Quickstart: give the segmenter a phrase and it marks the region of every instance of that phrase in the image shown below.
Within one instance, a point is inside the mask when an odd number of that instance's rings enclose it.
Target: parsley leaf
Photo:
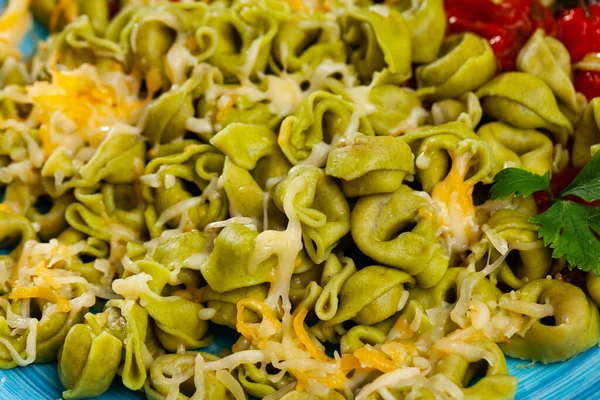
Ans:
[[[494,184],[491,189],[491,198],[505,198],[512,194],[516,196],[527,196],[540,191],[547,191],[550,195],[550,201],[551,207],[546,211],[529,219],[529,221],[540,226],[538,236],[543,240],[545,245],[553,249],[552,257],[557,258],[565,257],[570,268],[578,268],[584,271],[592,271],[600,278],[600,240],[595,236],[600,234],[600,206],[583,205],[565,198],[571,195],[589,203],[600,199],[600,152],[595,154],[568,187],[555,198],[551,190],[549,172],[542,176],[533,174],[527,171],[515,168],[508,168],[501,171],[494,176]]]
[[[569,195],[573,195],[579,197],[587,202],[591,202],[600,198],[600,151],[594,155],[594,156],[584,167],[566,189],[562,191],[560,197],[563,197]]]
[[[548,191],[551,195],[550,180],[550,176],[548,172],[542,176],[534,174],[525,170],[517,168],[506,168],[495,175],[494,180],[494,184],[491,189],[491,198],[496,199],[498,198],[503,199],[511,195],[527,197],[535,192],[542,191]]]
[[[584,206],[569,200],[559,200],[545,212],[530,218],[530,222],[540,225],[539,237],[543,239],[545,245],[553,249],[552,257],[557,258],[565,256],[571,268],[578,268],[584,271],[593,270],[596,275],[600,277],[600,242],[593,232],[600,233],[600,207]]]

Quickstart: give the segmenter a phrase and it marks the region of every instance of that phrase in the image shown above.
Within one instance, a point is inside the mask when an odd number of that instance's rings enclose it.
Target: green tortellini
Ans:
[[[35,224],[40,224],[36,227],[37,235],[41,240],[46,241],[58,236],[67,226],[67,222],[65,218],[65,213],[67,208],[74,200],[73,194],[69,193],[54,199],[39,193],[28,185],[21,182],[14,182],[6,186],[4,198],[2,203],[13,208],[18,208],[18,213],[25,216]],[[50,208],[45,212],[40,212],[36,207],[37,203],[46,202],[51,203]]]
[[[116,374],[121,360],[122,342],[117,338],[106,331],[89,324],[77,324],[71,328],[59,353],[58,374],[61,382],[67,390],[63,394],[64,399],[73,399],[98,396],[107,390]]]
[[[172,279],[170,271],[159,263],[147,260],[140,260],[135,263],[141,273],[113,282],[113,290],[127,299],[140,299],[140,303],[154,322],[156,326],[155,333],[163,348],[173,352],[182,347],[189,350],[202,347],[211,342],[204,336],[208,328],[208,322],[200,318],[200,311],[204,308],[202,304],[182,296],[166,295],[160,295],[168,290],[168,285]]]
[[[400,138],[408,143],[416,156],[416,175],[425,192],[431,193],[434,187],[446,177],[455,163],[468,161],[470,166],[467,171],[458,171],[465,173],[471,172],[465,181],[472,184],[482,181],[488,184],[491,180],[488,175],[492,167],[493,156],[488,144],[479,137],[463,122],[450,122],[436,127],[426,127],[403,136]],[[466,161],[462,159],[469,157]]]
[[[342,38],[346,44],[349,60],[356,70],[360,79],[368,83],[372,80],[378,84],[388,83],[399,84],[410,78],[412,73],[411,64],[411,33],[401,13],[394,9],[379,5],[379,8],[361,9],[355,7],[349,8],[342,17]]]
[[[338,96],[324,91],[315,91],[299,104],[295,114],[285,118],[281,125],[278,138],[278,143],[281,149],[291,163],[296,165],[309,159],[313,160],[313,164],[324,164],[324,158],[318,154],[319,148],[333,142],[344,133],[351,122],[354,107],[350,102],[343,100]]]
[[[490,279],[493,283],[499,281],[514,289],[518,289],[530,281],[546,277],[550,271],[552,264],[551,250],[543,246],[542,240],[538,238],[538,227],[528,221],[528,216],[516,210],[503,209],[495,212],[486,222],[491,231],[486,232],[491,241],[499,238],[505,241],[507,248],[503,251],[512,251],[507,260],[502,262],[500,266],[491,274]],[[495,263],[501,254],[494,248],[494,244],[489,243],[489,251],[491,256],[488,262]],[[474,250],[472,255],[477,256],[478,251]],[[486,255],[480,262],[486,260]]]
[[[95,33],[99,35],[103,34],[108,24],[109,16],[109,3],[104,0],[77,0],[73,2],[74,4],[66,6],[58,0],[32,0],[31,7],[33,14],[51,30],[57,30],[62,29],[61,33],[68,29],[72,22],[70,14],[74,11],[79,15],[85,16],[92,22]]]
[[[201,76],[195,76],[188,80],[182,85],[176,89],[166,92],[151,102],[146,111],[144,134],[150,141],[153,144],[169,143],[176,139],[183,138],[186,132],[186,123],[187,119],[194,116],[193,92],[201,82]]]
[[[10,212],[0,211],[0,238],[0,244],[3,248],[8,247],[13,249],[8,256],[15,261],[17,261],[26,242],[32,240],[37,241],[37,235],[31,222],[24,216]]]
[[[442,45],[446,30],[447,20],[444,8],[443,0],[404,0],[399,3],[401,9],[412,36],[412,63],[430,63],[437,57]]]
[[[277,144],[277,137],[269,128],[262,125],[236,124],[229,125],[210,140],[210,143],[230,158],[239,166],[247,170],[253,170],[260,159],[275,151]]]
[[[212,138],[211,143],[226,155],[222,178],[225,192],[229,201],[231,214],[249,217],[261,224],[267,219],[267,223],[271,226],[276,226],[281,217],[271,201],[265,202],[270,190],[270,182],[286,174],[291,166],[277,145],[277,136],[267,126],[236,123],[232,123]],[[263,215],[266,209],[268,215]],[[242,137],[243,143],[239,141]]]
[[[478,136],[490,145],[494,162],[491,171],[492,176],[507,167],[512,167],[524,169],[539,175],[543,175],[547,172],[552,170],[554,148],[551,140],[544,134],[532,129],[521,129],[515,128],[501,122],[494,122],[483,125],[477,132]]]
[[[250,273],[250,265],[255,246],[254,242],[259,233],[254,230],[238,223],[234,223],[225,227],[219,234],[214,243],[214,247],[208,259],[201,267],[202,275],[212,290],[219,293],[229,292],[234,290],[253,286],[270,281],[275,273],[276,259],[272,257],[258,265],[254,273]]]
[[[424,287],[430,287],[436,284],[444,275],[449,263],[448,255],[439,242],[436,233],[437,228],[428,219],[418,219],[419,210],[427,205],[427,199],[417,194],[407,186],[403,185],[394,193],[365,196],[360,198],[352,211],[351,220],[351,233],[356,244],[363,253],[383,264],[398,268],[414,276],[418,284]]]
[[[122,377],[123,383],[126,387],[132,390],[139,390],[143,387],[147,377],[146,364],[145,358],[149,352],[145,342],[148,334],[148,314],[144,308],[137,304],[132,300],[110,300],[106,305],[105,315],[106,321],[106,329],[117,338],[123,342],[122,369],[119,373]]]
[[[331,254],[328,258],[325,263],[320,282],[323,289],[316,302],[315,307],[315,313],[320,320],[325,321],[332,319],[337,312],[339,303],[339,294],[343,285],[357,270],[354,261],[350,258]]]
[[[351,354],[356,350],[362,347],[366,344],[375,345],[384,343],[387,338],[385,332],[373,326],[358,325],[353,327],[342,337],[340,346],[343,354]]]
[[[434,374],[442,374],[455,384],[462,388],[465,398],[505,399],[513,397],[516,391],[517,379],[509,376],[505,358],[497,344],[487,339],[482,339],[471,341],[467,341],[466,346],[479,350],[479,354],[486,354],[487,358],[482,358],[475,360],[473,356],[468,354],[464,355],[444,352],[446,348],[444,345],[448,339],[444,338],[436,347],[440,353],[440,359],[435,366],[432,372]],[[477,375],[484,373],[484,376],[471,386],[472,380],[477,379]]]
[[[592,273],[568,272],[566,258],[556,260],[540,236],[544,228],[528,221],[539,213],[536,195],[492,199],[495,175],[512,166],[540,175],[560,173],[571,159],[573,168],[582,168],[600,147],[598,99],[589,103],[575,90],[570,56],[564,45],[539,29],[522,46],[514,72],[499,71],[493,40],[468,32],[452,34],[443,0],[342,1],[260,0],[176,1],[157,0],[30,0],[9,0],[25,24],[28,7],[52,32],[31,60],[0,55],[0,369],[56,361],[65,400],[102,396],[118,375],[125,387],[151,400],[238,400],[248,398],[295,400],[392,399],[510,399],[516,395],[517,379],[508,375],[505,355],[546,363],[566,360],[596,345],[600,338],[600,278]],[[574,68],[595,67],[588,59]]]
[[[56,361],[61,347],[71,328],[76,324],[82,322],[83,316],[87,309],[65,312],[57,311],[51,307],[49,302],[36,300],[34,306],[41,310],[41,316],[40,321],[37,326],[36,347],[36,363],[52,362]],[[85,287],[74,289],[80,295],[85,291]]]
[[[529,74],[521,72],[506,72],[497,76],[476,92],[482,103],[484,115],[523,129],[545,129],[552,133],[555,141],[566,146],[569,136],[573,134],[573,125],[561,111],[550,87],[541,79]]]
[[[107,184],[103,185],[96,185],[89,188],[77,188],[74,192],[76,202],[71,203],[66,210],[65,217],[70,226],[88,235],[104,241],[127,242],[141,239],[145,231],[143,210],[137,206],[135,190],[131,185],[118,185]]]
[[[574,136],[572,159],[573,165],[577,167],[582,167],[591,159],[592,155],[591,147],[600,143],[600,100],[596,99],[593,99],[586,108],[576,129]]]
[[[202,295],[203,301],[206,301],[208,307],[216,311],[211,321],[220,325],[225,325],[235,329],[237,318],[236,303],[242,299],[247,298],[257,299],[263,301],[267,298],[269,287],[266,283],[256,286],[246,287],[228,292],[224,293],[218,293],[214,291],[208,286],[204,287]],[[250,311],[245,310],[244,321],[252,321],[254,317]]]
[[[202,3],[184,4],[163,3],[155,6],[141,7],[128,7],[112,19],[107,28],[105,37],[119,45],[125,53],[125,65],[128,70],[141,74],[145,79],[148,92],[154,94],[162,89],[167,90],[173,82],[169,78],[166,62],[167,54],[175,43],[179,35],[194,35],[197,29],[205,22],[206,14],[206,5]]]
[[[404,294],[403,284],[414,282],[412,277],[406,273],[397,269],[380,266],[369,266],[358,271],[346,278],[339,290],[339,305],[333,318],[326,320],[325,326],[332,326],[351,319],[361,325],[371,325],[384,320],[397,312]],[[365,291],[365,287],[373,288],[373,290]],[[330,280],[335,281],[335,276]]]
[[[435,285],[429,288],[414,287],[409,290],[410,294],[410,301],[417,301],[425,310],[442,306],[445,303],[455,303],[460,292],[459,281],[460,283],[459,274],[467,272],[465,268],[459,267],[448,268],[440,281]],[[486,302],[492,300],[497,301],[500,291],[487,279],[482,279],[477,282],[473,289],[473,294],[481,296],[482,301]],[[446,323],[455,326],[451,320]],[[453,329],[447,332],[451,332]]]
[[[125,56],[121,48],[115,43],[100,36],[99,30],[103,30],[104,22],[97,20],[91,19],[87,16],[81,16],[62,30],[60,34],[53,38],[51,44],[54,51],[58,54],[56,62],[74,68],[86,63],[96,63],[100,66],[107,67],[116,62],[123,62]]]
[[[62,195],[72,188],[89,188],[101,182],[113,184],[125,184],[134,182],[143,169],[145,156],[143,138],[138,135],[130,133],[115,133],[106,137],[95,151],[91,159],[78,170],[74,167],[72,159],[60,148],[53,152],[44,165],[41,172],[45,189],[53,197]],[[58,174],[65,178],[63,182],[56,182]]]
[[[346,58],[344,43],[340,39],[340,34],[337,25],[318,15],[314,15],[309,18],[303,16],[291,15],[281,22],[278,30],[273,40],[271,58],[268,66],[279,73],[283,71],[291,73],[300,71],[307,66],[315,67],[327,60],[335,62],[343,62]]]
[[[292,201],[294,211],[302,225],[302,234],[304,245],[309,256],[316,264],[325,261],[340,239],[350,231],[350,209],[347,201],[336,182],[321,169],[311,166],[300,166],[289,172],[285,179],[274,187],[272,192],[274,201],[278,208],[284,211],[287,194],[290,185],[297,179],[303,180],[304,185],[303,189],[295,195]]]
[[[599,323],[598,308],[585,294],[582,290],[571,284],[562,281],[546,279],[539,279],[528,283],[517,292],[517,297],[523,301],[528,301],[540,304],[546,303],[551,305],[554,311],[552,320],[547,321],[543,319],[535,321],[524,337],[515,335],[506,342],[500,344],[503,352],[512,357],[549,363],[568,359],[597,344],[600,336],[599,331]]]
[[[587,293],[597,306],[600,304],[600,278],[595,275],[593,271],[589,271],[586,275],[586,285]]]
[[[469,92],[456,99],[443,99],[432,104],[431,111],[431,117],[433,124],[437,126],[447,123],[447,122],[458,121],[465,123],[468,127],[474,130],[479,124],[482,118],[483,112],[478,98],[473,92]]]
[[[207,60],[213,65],[217,66],[223,73],[226,81],[233,81],[237,78],[240,82],[254,77],[266,69],[270,54],[270,49],[279,26],[279,20],[285,12],[283,4],[272,1],[261,7],[255,3],[236,3],[230,8],[208,16],[207,25],[216,31],[218,39],[214,54]]]
[[[4,88],[11,85],[23,86],[30,82],[31,78],[27,76],[26,63],[23,61],[18,60],[13,57],[6,57],[0,61],[0,65],[2,66],[2,70],[0,74],[0,87]],[[1,102],[7,101],[10,99],[2,99]]]
[[[475,90],[492,78],[496,71],[496,60],[491,47],[486,40],[471,33],[450,35],[444,40],[441,50],[441,57],[429,64],[421,66],[416,69],[416,75],[420,95],[429,100],[438,100],[450,97],[458,97],[465,93]]]
[[[8,322],[8,314],[13,313],[18,315],[22,306],[22,301],[13,301],[11,305],[7,299],[8,296],[4,295],[0,298],[0,338],[4,339],[14,350],[19,356],[24,359],[27,357],[26,348],[26,343],[30,330],[28,329],[17,335],[13,334],[13,327]],[[10,369],[16,367],[18,364],[14,359],[9,348],[5,342],[0,345],[0,369]]]
[[[269,380],[269,376],[267,372],[252,364],[245,364],[238,369],[237,377],[242,386],[249,395],[259,398],[263,398],[276,392],[277,390],[277,385],[273,383]],[[281,383],[285,382],[285,379],[281,382]]]
[[[393,85],[381,85],[368,90],[368,97],[369,103],[376,109],[373,113],[368,115],[368,119],[373,130],[377,135],[385,135],[397,136],[406,132],[417,128],[425,123],[427,119],[427,114],[420,101],[416,93],[411,90]],[[369,133],[363,129],[361,132]]]
[[[525,45],[521,50],[517,59],[517,67],[519,71],[526,72],[541,79],[551,88],[559,102],[563,104],[572,111],[576,113],[581,112],[582,104],[585,104],[585,99],[580,98],[582,95],[576,93],[571,78],[571,62],[569,54],[564,45],[558,40],[550,36],[546,36],[542,29],[538,29],[529,39]]]
[[[161,237],[157,246],[149,250],[145,257],[146,259],[150,259],[159,263],[171,271],[178,270],[184,268],[190,268],[194,267],[189,261],[191,257],[204,252],[207,245],[205,235],[197,230],[193,230],[180,233],[176,232],[165,239]]]
[[[413,171],[414,167],[413,155],[408,144],[399,138],[384,136],[367,136],[360,134],[345,137],[337,142],[328,157],[326,169],[327,175],[341,179],[341,186],[345,196],[351,197],[394,192],[400,188],[405,177]]]
[[[211,222],[223,220],[227,212],[228,204],[225,194],[218,186],[217,180],[223,168],[224,156],[213,146],[191,142],[182,142],[170,147],[162,146],[157,157],[150,161],[147,166],[145,172],[149,179],[143,189],[144,197],[151,205],[146,211],[146,217],[148,228],[152,236],[160,234],[160,228],[165,224],[172,227],[180,226],[182,219],[189,225],[201,229]],[[149,215],[148,209],[153,209],[154,216]],[[180,205],[184,205],[182,210],[177,209]]]
[[[185,353],[183,354],[169,354],[161,356],[154,360],[150,368],[150,377],[145,386],[145,393],[148,399],[155,400],[161,400],[167,398],[174,383],[181,390],[175,399],[180,400],[188,400],[196,393],[195,376],[196,358],[201,356],[204,362],[216,361],[219,357],[206,353]],[[203,373],[204,383],[204,390],[202,398],[208,400],[231,400],[235,398],[232,395],[216,376],[215,372],[211,371]]]

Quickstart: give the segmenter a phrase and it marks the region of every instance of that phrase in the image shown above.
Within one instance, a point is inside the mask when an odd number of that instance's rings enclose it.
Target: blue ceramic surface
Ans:
[[[595,347],[566,362],[547,365],[538,364],[531,366],[520,360],[508,359],[509,373],[518,378],[517,400],[541,399],[582,400],[600,400],[600,347]],[[61,399],[62,388],[56,370],[56,363],[42,365],[38,364],[6,371],[0,370],[0,400],[54,400]],[[109,391],[97,399],[104,400],[136,400],[146,398],[142,393],[133,392],[125,388],[117,377]],[[203,351],[214,353],[231,345],[234,338],[233,332],[225,330],[214,331],[215,343]],[[42,26],[36,25],[21,46],[22,52],[29,57],[34,51],[36,38],[44,37],[47,33]],[[0,10],[6,1],[0,0]]]

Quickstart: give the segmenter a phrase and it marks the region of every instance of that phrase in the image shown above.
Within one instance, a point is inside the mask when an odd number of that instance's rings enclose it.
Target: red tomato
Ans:
[[[600,97],[600,71],[594,71],[580,70],[576,69],[574,76],[574,85],[576,90],[584,94],[589,101],[596,97]]]
[[[551,188],[554,195],[556,196],[566,188],[574,179],[580,171],[581,169],[569,166],[557,173],[554,173],[551,179]],[[538,212],[541,213],[545,211],[549,208],[549,194],[546,192],[538,192],[534,194],[534,198],[538,207]],[[574,196],[567,196],[566,198],[581,204],[597,206],[600,205],[600,200],[588,203]]]
[[[549,10],[536,0],[505,0],[500,3],[496,4],[489,0],[445,0],[445,6],[449,22],[449,33],[455,33],[467,31],[473,32],[488,39],[496,55],[500,69],[514,70],[517,55],[521,48],[536,28],[540,27],[553,34],[555,22]]]
[[[587,53],[600,52],[600,4],[596,5],[592,4],[587,6],[591,14],[589,19],[582,6],[562,11],[559,17],[557,25],[557,37],[567,48],[571,56],[572,64],[580,61]]]

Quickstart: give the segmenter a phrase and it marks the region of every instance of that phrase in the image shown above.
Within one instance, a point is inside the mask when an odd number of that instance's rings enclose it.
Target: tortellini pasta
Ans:
[[[366,81],[373,79],[378,83],[400,83],[411,77],[410,57],[412,45],[410,31],[401,13],[391,8],[383,8],[361,9],[352,7],[342,17],[342,36],[347,45],[349,62],[356,68],[359,78]]]
[[[301,166],[289,172],[285,179],[273,188],[273,198],[278,207],[284,211],[284,203],[290,186],[295,179],[300,178],[306,183],[304,189],[296,194],[292,201],[294,210],[302,225],[304,245],[309,256],[316,263],[320,263],[326,260],[332,250],[341,238],[350,231],[350,210],[346,199],[341,191],[332,178],[326,175],[324,171],[318,168],[309,166]]]
[[[408,0],[400,3],[406,7],[401,7],[403,16],[411,32],[412,40],[412,61],[415,63],[428,63],[434,60],[437,56],[442,44],[447,24],[442,0]]]
[[[342,190],[346,196],[351,197],[382,193],[390,193],[400,188],[405,177],[413,171],[414,165],[412,152],[406,142],[394,137],[387,137],[356,135],[339,140],[329,155],[327,162],[326,173],[342,180]],[[358,166],[353,165],[353,160],[358,160]]]
[[[200,389],[196,386],[195,372],[199,357],[208,361],[215,361],[218,357],[205,353],[186,353],[184,354],[172,354],[164,355],[155,359],[151,365],[150,374],[150,378],[144,389],[146,394],[149,399],[159,399],[164,398],[169,395],[171,388],[174,384],[183,388],[177,398],[186,399],[193,398],[194,394]],[[232,394],[227,389],[213,371],[203,375],[204,392],[200,392],[204,399],[210,400],[225,399],[229,400],[234,398]]]
[[[508,342],[499,344],[503,351],[510,356],[526,359],[533,359],[546,363],[568,359],[597,343],[598,331],[598,310],[594,303],[578,288],[567,283],[552,280],[540,279],[526,284],[518,293],[518,297],[526,301],[546,302],[554,308],[554,316],[547,321],[543,319],[534,322],[531,328],[524,337],[513,337]],[[564,292],[568,292],[569,296],[564,296]],[[577,313],[575,317],[571,316],[573,312]]]
[[[490,181],[487,177],[492,165],[493,156],[488,145],[480,138],[463,122],[451,122],[435,127],[427,127],[405,135],[401,138],[410,145],[416,156],[416,174],[426,192],[431,193],[436,185],[448,176],[453,167],[457,168],[465,158],[469,158],[467,166],[469,170],[473,170],[467,181],[473,184],[479,181]],[[465,174],[469,171],[461,171]]]
[[[499,281],[514,289],[518,289],[528,282],[537,279],[543,278],[547,276],[552,266],[550,251],[543,246],[543,242],[537,237],[537,227],[527,221],[529,216],[516,210],[503,209],[493,213],[486,223],[490,230],[485,233],[490,241],[487,252],[490,258],[488,262],[501,262],[497,270],[490,274],[490,279],[494,282]],[[499,257],[508,255],[511,250],[517,253],[518,257],[514,254],[510,261],[504,261]],[[506,247],[500,249],[501,253],[495,248],[497,239]],[[480,249],[474,249],[472,255],[475,259],[480,257]],[[479,263],[486,260],[484,255],[484,259],[480,259]],[[481,250],[485,251],[485,245]]]
[[[301,70],[306,66],[315,67],[326,60],[331,60],[335,62],[343,62],[346,58],[344,43],[340,39],[340,33],[337,25],[332,23],[325,18],[317,16],[313,18],[297,15],[291,15],[281,23],[273,41],[271,59],[269,65],[276,71],[285,71],[293,73]]]
[[[571,66],[570,57],[564,45],[558,40],[550,36],[544,34],[543,30],[538,29],[531,37],[519,54],[517,61],[517,68],[521,71],[526,72],[543,80],[552,90],[558,100],[568,108],[576,113],[581,112],[581,105],[585,103],[585,99],[581,98],[581,94],[577,94],[571,80]]]
[[[377,261],[400,269],[415,277],[418,283],[425,287],[430,287],[436,284],[443,276],[448,266],[449,261],[448,256],[437,239],[436,234],[437,227],[426,219],[418,219],[419,210],[427,204],[427,200],[417,194],[407,186],[402,185],[397,191],[387,194],[379,194],[361,197],[352,211],[351,220],[351,230],[354,241],[362,252]]]
[[[600,110],[598,99],[593,99],[584,111],[580,122],[577,126],[574,136],[572,162],[577,167],[582,167],[592,158],[592,146],[597,145],[600,141],[600,130],[598,126],[597,110]]]
[[[481,100],[484,114],[519,128],[526,129],[545,129],[552,133],[555,141],[566,146],[569,136],[573,134],[573,125],[561,111],[551,89],[542,79],[526,73],[518,72],[507,72],[497,76],[475,92]]]
[[[416,75],[419,91],[426,99],[437,100],[449,97],[458,97],[463,94],[474,90],[492,78],[496,70],[496,61],[492,50],[487,41],[471,33],[451,35],[444,40],[441,51],[443,56],[429,64],[416,68]]]
[[[553,155],[554,150],[552,142],[546,135],[535,130],[514,128],[509,125],[499,122],[494,122],[481,126],[477,132],[478,136],[489,144],[493,155],[494,163],[491,172],[492,176],[507,167],[515,167],[524,169],[536,174],[543,175],[548,171],[552,171]]]
[[[412,281],[411,276],[399,270],[378,266],[369,266],[347,277],[339,290],[339,305],[337,311],[331,319],[324,319],[327,325],[334,325],[351,319],[359,324],[370,325],[383,321],[395,313],[402,298],[404,292],[402,284]],[[376,291],[368,292],[362,292],[358,297],[355,293],[360,292],[360,287],[376,287]],[[335,280],[335,276],[330,279]]]
[[[456,99],[446,99],[433,103],[431,110],[431,118],[434,126],[441,125],[448,122],[457,121],[463,122],[473,130],[480,122],[482,118],[482,109],[478,98],[473,92],[469,92]]]
[[[517,60],[518,71],[497,71],[497,61],[488,39],[469,32],[449,35],[443,0],[357,1],[236,0],[200,1],[132,0],[31,0],[31,10],[52,32],[30,62],[3,54],[0,63],[0,369],[56,361],[65,400],[101,396],[116,381],[151,400],[226,400],[253,398],[296,400],[367,400],[417,398],[509,399],[515,396],[517,380],[509,375],[504,355],[547,363],[569,359],[599,342],[600,277],[567,271],[566,260],[554,260],[531,220],[545,205],[538,195],[491,200],[490,187],[498,173],[512,166],[540,175],[561,173],[573,142],[572,165],[582,168],[600,146],[596,98],[587,105],[573,87],[570,60],[562,43],[538,30],[525,44]],[[9,0],[9,7],[26,9],[16,0]]]
[[[299,104],[295,115],[289,116],[283,120],[278,138],[278,143],[285,155],[292,164],[296,165],[310,158],[314,158],[316,163],[322,163],[318,154],[319,148],[328,145],[338,137],[344,133],[350,123],[355,107],[350,103],[330,93],[323,91],[316,91]]]

